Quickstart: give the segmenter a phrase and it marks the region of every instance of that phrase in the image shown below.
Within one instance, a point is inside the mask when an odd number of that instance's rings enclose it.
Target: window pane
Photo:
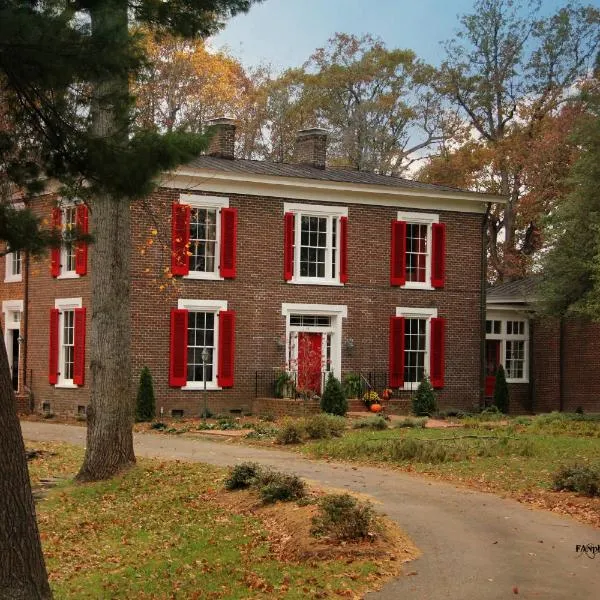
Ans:
[[[216,268],[217,216],[217,209],[209,208],[195,208],[191,210],[190,231],[190,271],[205,272],[214,273]]]
[[[63,363],[61,366],[62,380],[73,380],[74,348],[74,310],[63,311],[62,334],[62,342],[63,350],[62,355]]]
[[[424,224],[412,224],[408,223],[406,230],[406,246],[407,250],[406,255],[406,273],[407,281],[418,282],[426,282],[427,262],[428,251],[427,244],[427,239],[428,225]]]
[[[304,277],[314,277],[325,278],[327,275],[326,263],[327,249],[327,228],[330,217],[301,216],[300,253],[300,275]]]
[[[515,341],[511,340],[506,342],[506,365],[507,377],[511,379],[519,379],[523,378],[524,374],[525,350],[525,342],[520,340]]]
[[[405,364],[404,375],[404,381],[408,383],[417,383],[423,379],[425,368],[426,334],[427,319],[405,319],[405,320],[404,353]]]
[[[189,311],[188,316],[188,361],[187,380],[190,382],[204,382],[204,371],[206,371],[206,382],[213,382],[213,360],[215,345],[214,325],[215,321],[215,313],[211,312],[193,311]],[[202,352],[205,347],[208,352],[208,359],[205,365],[203,365],[202,358]]]

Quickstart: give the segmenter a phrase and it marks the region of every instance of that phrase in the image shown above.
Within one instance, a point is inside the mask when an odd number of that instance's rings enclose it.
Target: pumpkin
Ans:
[[[375,403],[370,406],[370,408],[371,412],[378,413],[382,410],[382,405],[377,403]]]

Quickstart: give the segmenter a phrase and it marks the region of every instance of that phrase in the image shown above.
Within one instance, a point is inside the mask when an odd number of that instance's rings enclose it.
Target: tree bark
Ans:
[[[15,400],[3,336],[0,331],[0,432],[0,511],[0,600],[44,600],[52,598],[41,547],[23,440],[17,415]]]
[[[91,330],[89,347],[91,378],[91,394],[88,412],[87,442],[84,462],[76,478],[82,481],[107,479],[135,462],[133,443],[134,404],[131,389],[130,278],[130,207],[128,198],[118,198],[99,191],[90,202],[91,225],[94,242],[91,246]],[[112,139],[116,145],[126,137],[128,82],[126,76],[114,76],[108,79],[94,83],[94,100],[92,104],[92,131],[95,136]],[[127,2],[119,0],[98,4],[90,10],[93,38],[123,40],[127,35]]]

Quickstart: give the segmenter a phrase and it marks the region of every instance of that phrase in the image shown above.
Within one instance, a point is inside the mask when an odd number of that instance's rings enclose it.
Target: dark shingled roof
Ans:
[[[536,288],[539,281],[539,277],[534,275],[529,277],[493,286],[487,289],[487,301],[498,301],[505,300],[508,302],[530,302],[534,300],[537,292]]]
[[[450,186],[429,184],[406,179],[400,177],[383,175],[369,172],[337,168],[320,169],[308,165],[239,159],[230,159],[201,155],[186,165],[192,168],[204,169],[239,174],[250,174],[299,178],[336,182],[373,185],[380,185],[389,187],[472,194],[481,196],[483,194],[458,189]]]

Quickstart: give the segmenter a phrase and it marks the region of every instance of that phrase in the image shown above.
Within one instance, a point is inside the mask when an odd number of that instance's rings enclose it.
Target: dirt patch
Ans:
[[[380,575],[395,576],[399,574],[403,563],[413,560],[421,553],[395,523],[381,515],[381,532],[373,536],[372,540],[355,542],[341,542],[312,536],[310,532],[312,518],[318,511],[316,504],[299,505],[294,502],[263,505],[255,492],[244,490],[232,492],[221,490],[212,492],[208,499],[234,513],[253,516],[263,523],[268,532],[268,540],[272,551],[278,560],[292,562],[304,562],[314,560],[344,560],[348,561],[373,559],[377,561]],[[314,500],[325,493],[321,491],[312,491],[311,496]]]

